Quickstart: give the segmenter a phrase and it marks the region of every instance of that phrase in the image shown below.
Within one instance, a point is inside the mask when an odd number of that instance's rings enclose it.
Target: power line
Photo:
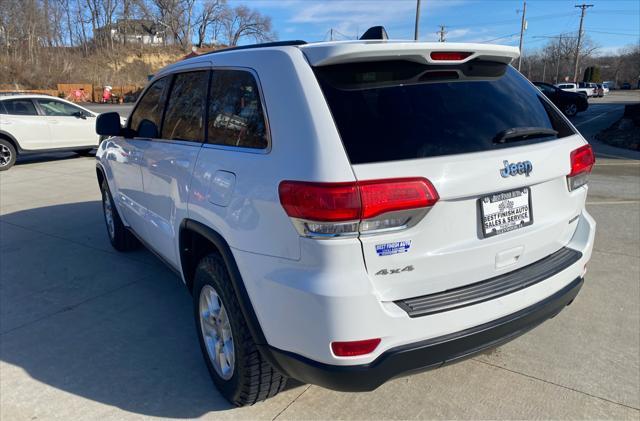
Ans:
[[[489,43],[498,40],[506,38],[511,38],[516,36],[520,33],[518,32],[511,34],[502,36],[495,38],[487,40],[480,41],[477,43]]]
[[[640,37],[640,34],[636,33],[637,34],[624,33],[612,32],[602,31],[590,29],[588,32],[603,34],[618,35],[625,36],[629,36]]]
[[[517,22],[516,18],[512,18],[512,19],[496,21],[472,22],[468,24],[452,25],[448,25],[449,28],[458,28],[465,27],[470,25],[477,26],[490,25],[494,26],[498,26],[502,24],[514,24]],[[576,11],[568,13],[558,13],[542,15],[533,16],[528,18],[528,21],[556,18],[561,18],[569,16],[577,16],[580,14]]]

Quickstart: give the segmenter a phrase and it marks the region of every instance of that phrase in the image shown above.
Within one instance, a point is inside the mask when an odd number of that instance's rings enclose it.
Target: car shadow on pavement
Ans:
[[[1,382],[4,402],[14,402],[47,408],[48,401],[31,382],[36,381],[81,397],[143,415],[170,418],[193,418],[209,412],[231,409],[231,405],[219,394],[210,378],[198,345],[194,323],[191,296],[175,274],[144,249],[129,253],[119,253],[110,248],[103,223],[100,201],[92,201],[30,209],[0,216],[0,357],[3,368]],[[21,374],[25,370],[31,378]],[[290,387],[300,386],[296,381]]]

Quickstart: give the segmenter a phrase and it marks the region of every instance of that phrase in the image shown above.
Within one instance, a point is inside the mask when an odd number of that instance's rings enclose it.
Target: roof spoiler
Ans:
[[[345,41],[338,43],[328,43],[308,44],[299,46],[312,66],[321,66],[345,63],[390,60],[406,60],[424,64],[442,65],[453,64],[459,64],[478,59],[508,64],[520,55],[518,47],[484,44],[462,43],[440,43],[386,40],[382,42]]]
[[[358,39],[362,40],[386,40],[389,38],[387,32],[383,26],[375,26],[366,30],[364,34]]]

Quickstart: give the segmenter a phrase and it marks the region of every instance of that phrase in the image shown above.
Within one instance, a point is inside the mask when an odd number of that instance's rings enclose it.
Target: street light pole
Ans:
[[[559,83],[558,82],[559,75],[560,55],[561,50],[562,46],[562,33],[559,37],[558,45],[556,50],[557,54],[556,72],[555,79],[555,84]]]
[[[421,0],[417,0],[416,9],[415,23],[414,36],[414,40],[417,41],[419,37],[419,28],[420,10],[420,6]]]

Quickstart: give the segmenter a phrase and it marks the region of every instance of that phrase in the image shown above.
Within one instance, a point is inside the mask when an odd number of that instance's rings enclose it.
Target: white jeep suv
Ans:
[[[104,214],[110,240],[117,250],[127,250],[142,242],[178,273],[193,296],[195,319],[201,347],[212,378],[226,398],[235,405],[248,405],[277,394],[289,378],[342,391],[370,391],[391,378],[444,365],[513,339],[563,310],[578,294],[593,247],[595,222],[585,209],[587,179],[595,160],[592,149],[561,112],[509,64],[519,53],[512,47],[472,44],[372,41],[318,43],[282,42],[226,50],[182,61],[159,71],[142,94],[123,130],[115,114],[103,114],[97,120],[97,133],[112,136],[99,146],[96,173],[103,193]]]

